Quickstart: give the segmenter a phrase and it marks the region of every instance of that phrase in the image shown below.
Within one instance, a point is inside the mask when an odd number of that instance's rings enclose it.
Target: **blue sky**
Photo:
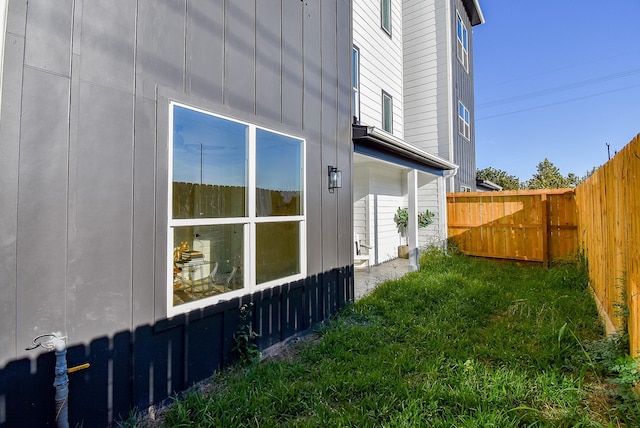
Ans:
[[[517,0],[479,0],[486,22],[473,28],[475,88],[475,131],[477,167],[481,169],[489,166],[504,170],[524,181],[532,177],[539,162],[547,158],[565,175],[571,172],[581,176],[593,167],[607,162],[607,143],[610,143],[612,156],[640,132],[640,0],[540,0],[533,2]]]
[[[174,109],[173,162],[173,181],[234,186],[246,186],[248,180],[247,169],[249,125],[208,114],[197,110],[175,105]],[[302,182],[303,145],[302,140],[258,128],[256,132],[256,186],[260,188],[289,191],[301,190]]]

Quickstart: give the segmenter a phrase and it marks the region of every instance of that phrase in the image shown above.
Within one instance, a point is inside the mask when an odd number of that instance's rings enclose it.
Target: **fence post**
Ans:
[[[540,196],[541,200],[541,217],[542,225],[541,224],[542,231],[542,260],[544,268],[548,267],[549,252],[548,245],[549,240],[548,237],[548,233],[549,229],[548,224],[549,220],[548,205],[547,194],[543,192]]]

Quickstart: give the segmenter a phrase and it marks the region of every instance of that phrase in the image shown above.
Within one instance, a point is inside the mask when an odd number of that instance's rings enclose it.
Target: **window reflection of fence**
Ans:
[[[211,218],[234,217],[241,217],[246,216],[246,188],[239,186],[225,186],[180,182],[173,182],[173,219]]]
[[[449,237],[455,241],[461,252],[475,256],[530,261],[546,263],[550,260],[575,252],[577,248],[577,222],[575,195],[572,189],[508,192],[456,193],[447,195],[448,228]]]
[[[173,218],[177,219],[194,218],[207,218],[240,217],[246,216],[247,188],[240,186],[232,186],[214,185],[180,182],[173,182]],[[301,196],[300,191],[287,191],[267,189],[257,189],[256,200],[257,215],[262,216],[279,215],[302,215]]]

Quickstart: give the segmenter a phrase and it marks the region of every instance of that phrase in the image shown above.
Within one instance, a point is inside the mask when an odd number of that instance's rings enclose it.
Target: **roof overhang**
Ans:
[[[470,19],[471,25],[473,26],[485,23],[485,20],[481,9],[478,0],[461,0]]]
[[[488,180],[476,179],[476,186],[481,186],[492,190],[499,191],[503,190],[503,187]]]
[[[352,131],[352,135],[354,147],[354,152],[375,158],[434,175],[445,177],[449,177],[455,175],[458,169],[458,165],[450,162],[445,159],[422,150],[386,132],[371,126],[357,125],[353,125]]]

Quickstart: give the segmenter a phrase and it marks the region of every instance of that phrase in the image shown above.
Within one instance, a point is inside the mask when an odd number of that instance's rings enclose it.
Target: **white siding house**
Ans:
[[[470,27],[485,22],[477,0],[353,0],[354,74],[353,78],[354,148],[354,233],[372,247],[374,265],[397,257],[397,246],[406,243],[410,248],[410,269],[417,269],[417,248],[444,242],[447,234],[446,213],[446,192],[462,186],[476,186],[468,178],[472,173],[475,178],[475,151],[471,124],[461,136],[458,126],[459,103],[472,110],[473,104]],[[398,207],[409,208],[410,225],[407,236],[401,236],[393,219]],[[417,214],[428,209],[436,215],[428,228],[417,230]],[[390,103],[392,107],[392,122],[388,122]],[[458,37],[459,28],[464,37]]]

